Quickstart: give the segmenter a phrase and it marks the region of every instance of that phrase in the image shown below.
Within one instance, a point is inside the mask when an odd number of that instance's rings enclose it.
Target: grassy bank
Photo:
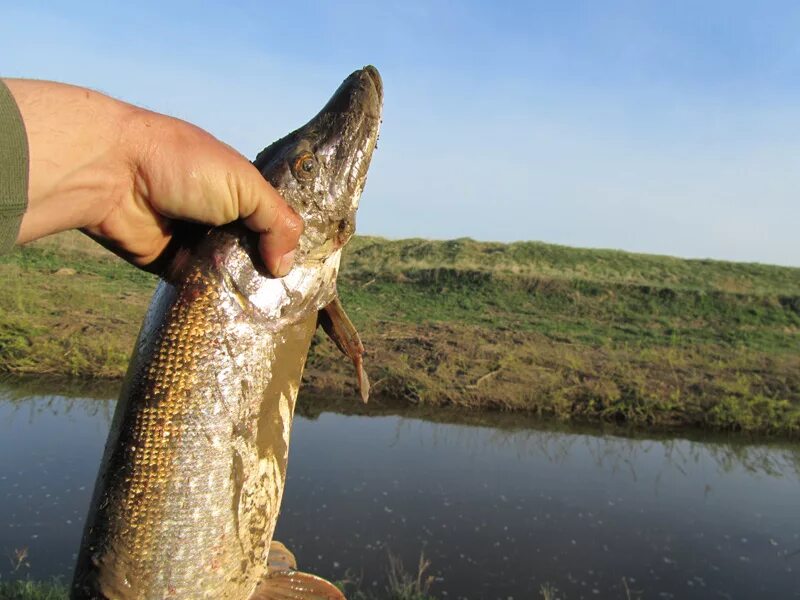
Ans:
[[[360,237],[349,245],[339,283],[342,298],[368,349],[368,369],[377,394],[414,403],[529,411],[562,419],[605,420],[655,427],[698,426],[715,429],[800,435],[800,269],[710,261],[695,261],[611,251],[583,250],[538,243],[490,244],[464,240],[438,242]],[[128,266],[73,233],[42,241],[0,259],[0,370],[10,373],[33,373],[98,378],[120,378],[156,278]],[[318,336],[312,349],[305,381],[309,389],[353,392],[352,368],[329,343]]]

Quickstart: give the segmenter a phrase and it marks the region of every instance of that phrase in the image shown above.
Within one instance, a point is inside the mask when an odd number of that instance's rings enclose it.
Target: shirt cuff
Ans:
[[[27,207],[28,175],[29,162],[27,136],[21,115],[14,99],[4,82],[0,79],[0,254],[10,251],[16,242],[22,217]]]

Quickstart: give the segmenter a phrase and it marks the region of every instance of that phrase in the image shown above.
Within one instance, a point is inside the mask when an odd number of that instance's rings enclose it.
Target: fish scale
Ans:
[[[177,299],[166,318],[166,326],[159,332],[153,359],[141,380],[144,389],[140,392],[144,406],[136,411],[131,429],[130,454],[122,460],[134,474],[128,493],[122,496],[120,512],[117,519],[127,525],[122,537],[126,542],[121,551],[131,556],[129,570],[136,572],[156,571],[152,563],[158,556],[149,551],[161,534],[166,516],[163,512],[150,510],[148,506],[157,506],[170,496],[180,498],[184,488],[189,486],[195,504],[202,504],[209,491],[202,493],[194,482],[206,478],[205,474],[185,474],[189,478],[185,486],[176,477],[176,447],[194,448],[191,416],[198,399],[192,392],[198,388],[198,370],[208,363],[209,353],[215,352],[215,341],[221,333],[214,317],[215,308],[219,300],[219,292],[198,272],[187,278],[187,297]],[[171,529],[190,531],[201,540],[207,540],[211,562],[218,568],[222,566],[211,542],[218,532],[208,532],[202,526],[205,516],[180,503],[180,519],[166,523]],[[177,580],[169,584],[171,594],[180,594],[182,590]],[[206,488],[216,485],[215,481],[209,477]],[[194,525],[195,519],[201,526]]]

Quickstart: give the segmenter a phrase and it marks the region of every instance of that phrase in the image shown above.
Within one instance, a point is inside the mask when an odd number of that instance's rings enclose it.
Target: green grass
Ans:
[[[68,590],[66,585],[58,582],[36,582],[28,580],[18,580],[20,581],[6,582],[0,581],[0,600],[66,600],[68,597]]]
[[[367,368],[377,394],[415,404],[464,406],[531,412],[564,420],[607,421],[659,428],[692,427],[800,436],[800,269],[754,264],[688,260],[604,250],[587,250],[530,242],[504,245],[463,240],[440,242],[359,237],[348,246],[339,281],[341,297],[367,348]],[[0,291],[0,372],[63,375],[81,378],[120,378],[156,279],[125,264],[73,233],[30,245],[0,259],[0,273],[6,283]],[[354,381],[349,363],[318,335],[313,345],[306,376],[307,388],[352,394]],[[77,273],[56,275],[65,266]]]
[[[538,242],[520,242],[509,244],[479,242],[466,238],[447,241],[411,239],[393,241],[363,235],[353,239],[348,248],[349,266],[357,272],[387,273],[410,270],[451,269],[459,271],[476,271],[550,279],[577,280],[687,290],[716,291],[740,293],[800,295],[800,276],[797,269],[751,263],[738,263],[708,260],[689,260],[664,256],[632,253],[614,250],[582,249]]]
[[[421,554],[415,574],[407,570],[398,556],[388,553],[387,584],[383,590],[379,593],[364,591],[362,583],[358,577],[349,577],[337,583],[337,587],[344,593],[349,600],[437,600],[431,591],[435,578],[426,574],[430,566],[430,562]]]

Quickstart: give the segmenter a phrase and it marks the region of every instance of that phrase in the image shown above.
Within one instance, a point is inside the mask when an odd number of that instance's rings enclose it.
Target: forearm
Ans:
[[[123,141],[126,125],[137,109],[124,103],[90,90],[60,83],[30,80],[6,79],[6,83],[17,103],[27,132],[29,152],[29,169],[28,208],[23,218],[17,242],[22,243],[67,229],[84,227],[101,222],[118,198],[116,194],[130,193],[133,162]]]

